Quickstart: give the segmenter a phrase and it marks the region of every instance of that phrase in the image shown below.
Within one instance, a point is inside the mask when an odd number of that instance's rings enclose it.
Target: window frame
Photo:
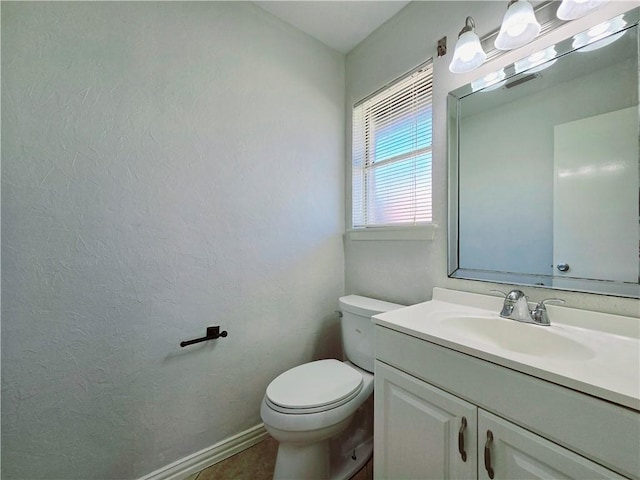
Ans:
[[[433,240],[438,226],[433,221],[433,63],[433,59],[430,59],[381,88],[372,94],[352,105],[351,127],[350,178],[350,207],[348,213],[349,226],[347,230],[347,237],[352,240]],[[361,226],[354,226],[356,204],[367,203],[367,192],[354,188],[357,181],[353,179],[357,169],[363,177],[360,188],[367,189],[366,174],[384,166],[401,162],[409,158],[417,159],[426,154],[430,154],[429,165],[430,171],[426,173],[429,189],[430,205],[428,205],[430,220],[413,222],[404,221],[386,224],[367,224],[366,219]],[[356,139],[356,109],[379,96],[379,101],[374,105],[380,105],[394,96],[394,90],[401,91],[407,87],[402,85],[411,85],[406,81],[421,71],[426,71],[426,80],[417,80],[418,86],[423,81],[429,84],[425,105],[430,112],[428,137],[431,139],[428,145],[417,147],[409,151],[404,150],[392,155],[383,157],[380,161],[370,161],[369,157],[373,147],[370,143],[376,134],[371,131],[375,120],[365,115],[374,116],[369,112],[362,112],[362,135]],[[357,141],[365,146],[360,146],[360,164],[356,164],[356,146]],[[408,111],[404,118],[409,119],[418,113]],[[396,119],[402,121],[402,116]],[[363,210],[368,207],[363,204]]]

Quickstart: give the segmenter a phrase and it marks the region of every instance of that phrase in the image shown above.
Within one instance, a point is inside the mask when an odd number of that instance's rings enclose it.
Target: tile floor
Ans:
[[[277,442],[270,437],[252,447],[187,478],[184,480],[271,480],[277,451]],[[351,480],[373,480],[373,468],[371,459]]]

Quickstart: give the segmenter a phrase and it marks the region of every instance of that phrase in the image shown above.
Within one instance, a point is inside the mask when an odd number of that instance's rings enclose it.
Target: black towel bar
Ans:
[[[221,337],[225,337],[228,335],[227,331],[220,331],[220,326],[214,326],[212,327],[207,327],[206,332],[206,336],[199,338],[181,342],[179,347],[184,347],[190,345],[210,340],[214,340]]]

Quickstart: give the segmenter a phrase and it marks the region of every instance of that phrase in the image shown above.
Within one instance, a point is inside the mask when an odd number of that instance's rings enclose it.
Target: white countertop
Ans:
[[[541,326],[522,323],[498,317],[503,300],[498,297],[435,288],[433,300],[374,316],[373,320],[376,324],[527,374],[618,404],[640,411],[640,319],[560,307],[548,305],[548,311],[552,326]],[[495,332],[483,332],[482,327],[467,330],[452,327],[461,316],[466,321],[491,319]],[[503,342],[516,345],[516,349],[504,348],[490,336],[499,331]]]

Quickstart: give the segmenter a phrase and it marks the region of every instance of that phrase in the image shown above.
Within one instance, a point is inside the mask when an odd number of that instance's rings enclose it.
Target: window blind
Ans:
[[[431,61],[416,70],[354,106],[353,111],[352,173],[353,227],[358,228],[423,224],[432,222],[432,84],[433,70]]]

